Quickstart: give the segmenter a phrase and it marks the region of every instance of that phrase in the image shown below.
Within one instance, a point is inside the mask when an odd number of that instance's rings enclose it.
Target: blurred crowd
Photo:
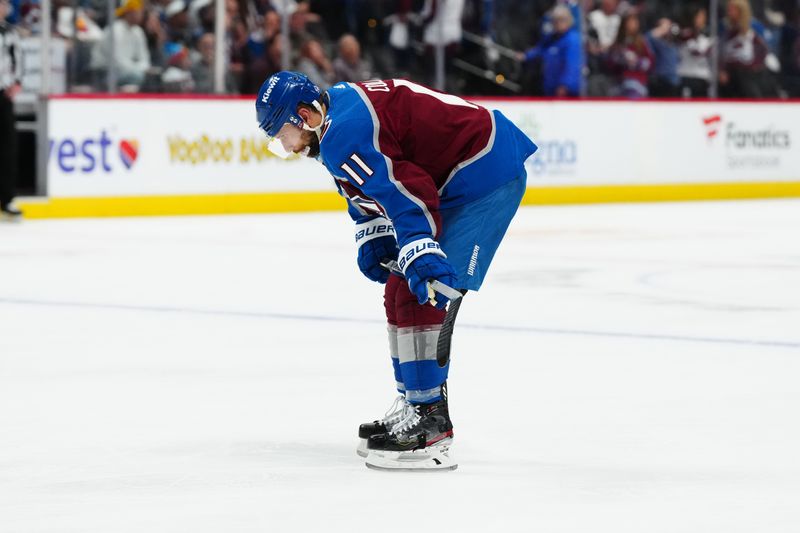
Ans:
[[[224,92],[231,94],[253,94],[268,75],[283,68],[303,71],[322,88],[340,80],[355,81],[377,77],[407,77],[431,86],[436,83],[435,50],[439,44],[445,50],[444,89],[459,94],[648,97],[706,97],[715,81],[721,97],[750,98],[800,96],[800,0],[721,0],[719,13],[709,13],[709,1],[682,0],[224,0]],[[53,0],[52,31],[67,42],[67,79],[70,92],[107,91],[108,69],[113,68],[119,91],[213,93],[215,36],[215,0],[121,0],[111,14],[106,0]],[[40,33],[42,15],[39,0],[12,0],[13,12],[8,18],[22,36]],[[718,21],[720,41],[716,48],[709,27]]]
[[[707,97],[715,81],[719,96],[733,98],[774,98],[800,95],[800,5],[798,1],[719,0],[720,13],[709,13],[709,2],[701,1],[662,2],[601,0],[584,2],[562,1],[542,14],[538,42],[520,57],[538,76],[538,93],[551,96],[575,96],[582,93],[589,96],[612,96],[632,98],[657,97]],[[717,48],[709,30],[712,17],[717,17],[719,40]],[[586,17],[581,18],[581,6]]]

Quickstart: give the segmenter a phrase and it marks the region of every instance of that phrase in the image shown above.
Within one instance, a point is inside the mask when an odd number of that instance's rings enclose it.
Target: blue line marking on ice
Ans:
[[[353,323],[371,323],[384,324],[386,321],[348,317],[340,317],[320,315],[304,315],[268,312],[174,307],[82,302],[46,301],[6,298],[0,298],[0,304],[51,307],[63,307],[128,311],[187,314],[265,319],[294,320]],[[718,344],[741,345],[781,348],[800,349],[800,342],[712,337],[702,337],[610,331],[577,330],[523,326],[508,326],[493,324],[482,325],[465,323],[458,323],[458,329],[466,329],[543,334],[635,339]]]

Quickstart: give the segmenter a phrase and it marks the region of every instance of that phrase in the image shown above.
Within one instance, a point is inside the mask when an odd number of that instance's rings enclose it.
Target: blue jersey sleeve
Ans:
[[[333,121],[322,140],[321,151],[325,165],[334,176],[339,187],[351,187],[363,194],[365,198],[372,199],[393,223],[400,247],[423,237],[435,238],[439,232],[438,193],[432,178],[419,167],[408,161],[393,161],[379,151],[375,137],[373,123],[368,111],[364,108],[364,116],[351,116],[345,120]],[[350,213],[357,221],[358,207],[350,201]]]

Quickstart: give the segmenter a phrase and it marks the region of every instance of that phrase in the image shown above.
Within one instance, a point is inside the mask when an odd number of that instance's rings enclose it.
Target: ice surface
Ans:
[[[369,471],[355,453],[357,424],[381,415],[395,397],[382,316],[381,288],[362,278],[356,267],[351,224],[345,214],[30,221],[19,225],[0,225],[0,533],[238,532],[306,531],[721,532],[798,532],[800,523],[800,201],[525,208],[519,213],[480,294],[468,294],[455,331],[450,389],[459,470],[442,474],[397,474]]]

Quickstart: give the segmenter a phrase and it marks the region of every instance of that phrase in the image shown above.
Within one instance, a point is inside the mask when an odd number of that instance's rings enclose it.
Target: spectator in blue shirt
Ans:
[[[679,25],[666,18],[662,18],[652,30],[646,34],[647,41],[654,54],[655,60],[654,67],[649,82],[649,93],[651,97],[680,97],[680,78],[678,71],[680,60],[680,53],[677,39],[680,34],[680,29]]]
[[[575,28],[574,19],[568,7],[560,5],[552,10],[553,33],[545,36],[543,40],[524,54],[520,54],[520,59],[529,62],[539,58],[542,62],[543,91],[546,96],[569,97],[575,97],[580,95],[584,60],[580,32]]]

